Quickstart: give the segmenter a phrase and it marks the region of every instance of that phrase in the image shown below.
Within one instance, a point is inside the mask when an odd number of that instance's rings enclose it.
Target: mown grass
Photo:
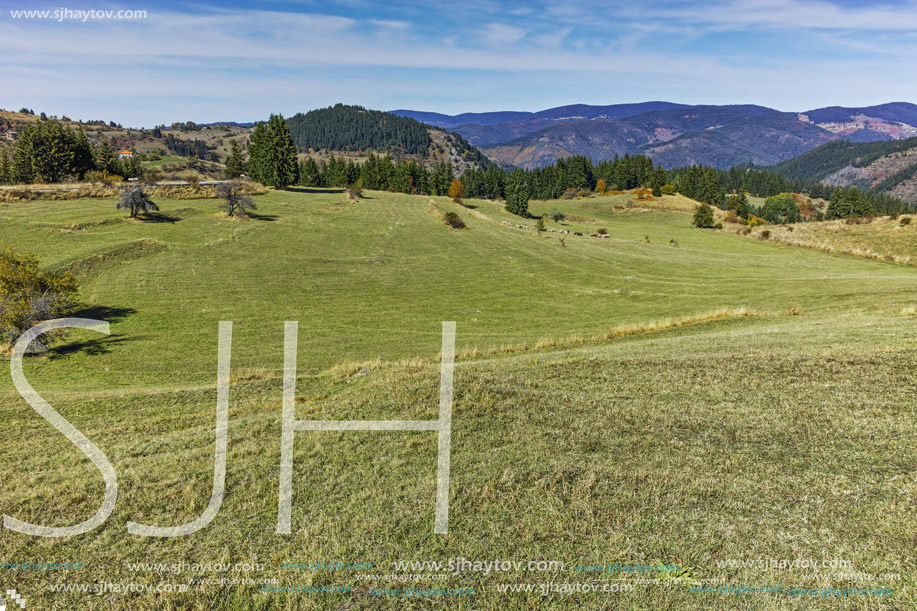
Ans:
[[[912,608],[917,480],[913,344],[917,336],[913,268],[689,228],[686,214],[640,208],[615,210],[614,197],[539,203],[608,227],[610,240],[518,230],[500,224],[512,218],[493,202],[467,200],[468,210],[437,197],[434,208],[460,214],[469,230],[446,227],[423,198],[377,193],[350,203],[341,192],[271,192],[257,198],[259,216],[243,223],[222,219],[215,201],[157,201],[172,222],[141,223],[121,221],[112,199],[17,203],[0,207],[0,242],[37,253],[48,264],[80,273],[89,315],[113,319],[111,339],[76,332],[55,353],[25,363],[31,384],[106,453],[118,472],[120,497],[114,513],[103,528],[70,540],[37,539],[6,531],[0,537],[0,562],[84,562],[79,571],[0,571],[4,588],[17,587],[37,609],[84,609],[703,609]],[[458,321],[449,535],[432,535],[437,437],[431,433],[296,433],[292,536],[276,536],[284,319],[300,321],[298,419],[435,419],[438,407],[439,322]],[[17,396],[8,378],[0,381],[0,421],[4,422],[2,512],[24,520],[63,526],[89,517],[101,499],[102,483],[94,467]],[[361,581],[358,571],[281,570],[287,562],[373,562],[373,574],[391,574],[394,561],[459,559],[562,560],[567,571],[453,575],[408,586],[476,588],[469,598],[377,597],[369,589],[399,586],[384,579]],[[185,583],[199,574],[162,575],[129,569],[128,562],[263,562],[264,572],[202,575],[210,578],[270,577],[287,586],[335,585],[355,588],[348,594],[289,594],[227,584],[175,594],[93,595],[49,592],[56,583]],[[127,520],[170,526],[196,518],[208,501],[212,481],[217,323],[235,320],[226,494],[221,512],[210,526],[190,537],[151,540],[126,534]],[[894,587],[892,597],[831,598],[692,593],[688,578],[751,586]],[[827,572],[717,568],[717,560],[840,558],[862,573],[899,573],[902,579],[866,584],[840,580]],[[576,574],[574,564],[675,564],[686,573],[672,585],[636,583],[632,577]],[[614,594],[501,593],[498,585],[590,582],[626,578],[634,591]]]
[[[917,225],[910,224],[913,217],[907,215],[899,218],[881,217],[870,219],[856,219],[854,223],[840,220],[806,223],[782,226],[762,226],[754,228],[747,236],[762,239],[764,230],[768,232],[768,239],[784,244],[834,253],[838,253],[879,260],[889,261],[905,265],[917,265]],[[729,231],[740,232],[742,227],[727,225]]]

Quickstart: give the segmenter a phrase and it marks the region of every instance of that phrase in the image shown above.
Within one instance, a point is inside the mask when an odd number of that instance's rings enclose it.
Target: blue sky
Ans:
[[[607,104],[659,100],[696,104],[754,103],[786,110],[804,110],[829,105],[860,106],[892,101],[917,101],[917,79],[913,79],[917,47],[917,0],[866,2],[814,0],[714,0],[703,2],[668,0],[496,2],[489,0],[414,2],[395,0],[197,2],[191,3],[139,0],[52,3],[0,0],[0,55],[3,59],[0,107],[15,110],[24,106],[74,118],[113,120],[136,127],[176,121],[259,120],[274,112],[292,114],[341,101],[381,109],[407,108],[448,113],[500,110],[536,110],[571,103]],[[64,8],[71,10],[146,10],[147,18],[70,20],[13,18],[11,11]]]

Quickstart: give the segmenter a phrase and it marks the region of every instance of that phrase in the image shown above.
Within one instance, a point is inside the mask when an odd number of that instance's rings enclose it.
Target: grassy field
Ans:
[[[689,201],[677,197],[632,204],[633,194],[531,204],[536,215],[559,209],[568,218],[538,237],[533,221],[510,216],[495,202],[468,200],[466,209],[443,199],[373,192],[353,203],[334,191],[301,189],[258,196],[256,216],[245,222],[221,217],[215,200],[157,200],[165,218],[156,223],[124,220],[110,198],[0,205],[0,243],[38,254],[48,267],[68,267],[80,277],[86,316],[112,321],[110,337],[74,332],[47,356],[27,359],[26,374],[34,387],[108,456],[119,476],[119,502],[104,527],[72,539],[41,539],[6,531],[0,535],[0,563],[79,562],[80,569],[35,571],[0,568],[3,589],[14,587],[40,609],[914,609],[917,469],[914,378],[917,329],[914,267],[689,227]],[[2,513],[41,524],[65,525],[89,518],[103,498],[99,471],[20,399],[8,377],[0,381]],[[297,419],[434,419],[438,410],[440,322],[457,322],[449,535],[432,535],[437,436],[427,432],[296,433],[292,535],[276,535],[284,322],[300,321]],[[217,323],[234,320],[226,498],[214,523],[187,538],[151,539],[126,534],[127,520],[166,526],[188,522],[204,511],[212,485]],[[396,568],[395,561],[561,561],[548,570],[458,571]],[[188,592],[54,592],[57,584],[189,585]],[[248,571],[164,571],[134,563],[260,564]],[[404,587],[474,589],[473,596],[409,596],[376,591]],[[678,571],[582,572],[577,565],[678,565]],[[372,563],[372,569],[284,569],[284,563]],[[781,588],[781,593],[691,591],[707,585]],[[604,585],[629,591],[564,594],[562,584]],[[824,596],[824,588],[891,589],[881,595]],[[460,214],[469,229],[452,230],[439,219],[446,210]],[[346,592],[278,592],[275,588],[338,586]],[[828,563],[818,570],[797,566],[802,560]],[[417,582],[397,582],[391,574],[418,575]],[[611,238],[588,237],[603,226]],[[232,579],[269,580],[267,586]]]
[[[143,167],[152,167],[157,168],[169,163],[176,164],[185,163],[188,159],[174,155],[163,155],[157,160],[141,162]]]
[[[891,261],[907,265],[914,265],[917,261],[917,223],[913,223],[915,215],[906,215],[900,218],[878,217],[871,219],[862,219],[860,223],[849,224],[843,220],[806,223],[782,226],[762,226],[754,229],[749,235],[753,238],[761,239],[763,232],[767,231],[768,239],[784,244],[881,260]],[[726,226],[731,231],[742,231],[739,226]]]

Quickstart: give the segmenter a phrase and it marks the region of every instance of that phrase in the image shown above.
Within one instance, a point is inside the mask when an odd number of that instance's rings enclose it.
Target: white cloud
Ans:
[[[512,7],[500,13],[486,0],[474,0],[474,7],[487,10],[466,19],[444,18],[444,11],[472,10],[465,5],[439,6],[417,22],[383,18],[393,13],[375,13],[369,18],[255,10],[206,14],[150,11],[147,21],[68,24],[0,19],[0,54],[9,86],[0,95],[0,106],[30,106],[61,114],[152,124],[143,118],[205,120],[214,112],[222,119],[256,119],[271,110],[293,111],[341,101],[388,108],[418,106],[425,100],[438,100],[430,110],[455,111],[515,108],[530,109],[575,102],[605,103],[660,99],[691,103],[754,102],[789,110],[834,104],[857,105],[917,97],[917,85],[907,78],[917,44],[913,2],[894,9],[880,6],[839,7],[820,0],[716,0],[711,3],[658,2],[537,5],[521,26],[503,23]],[[797,44],[793,51],[747,52],[740,45],[727,55],[711,50],[709,38],[694,45],[695,37],[711,31],[749,31],[749,40],[792,27]],[[456,78],[463,79],[461,90],[475,94],[445,101],[429,92],[453,89]],[[828,45],[849,47],[848,57],[826,60]],[[608,84],[581,90],[583,73],[602,76],[588,82]],[[798,54],[806,45],[822,51],[820,60]],[[414,13],[394,11],[394,16],[414,20]],[[880,31],[892,19],[898,28]]]
[[[514,44],[523,38],[527,33],[524,29],[514,26],[497,23],[490,23],[480,29],[480,37],[486,45],[493,47],[501,47]]]
[[[369,22],[375,25],[380,27],[393,29],[397,30],[401,30],[410,28],[411,24],[406,21],[394,20],[370,19]]]
[[[820,0],[716,0],[711,2],[683,3],[676,5],[667,4],[654,7],[638,4],[620,10],[618,14],[632,18],[650,15],[659,20],[675,20],[690,24],[721,26],[732,28],[747,28],[751,27],[801,29],[831,29],[909,31],[917,29],[917,5],[910,1],[896,6],[885,6],[867,3],[862,6],[844,6]]]

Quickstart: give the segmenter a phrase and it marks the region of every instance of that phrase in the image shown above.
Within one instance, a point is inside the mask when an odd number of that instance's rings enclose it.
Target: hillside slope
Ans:
[[[679,565],[679,571],[652,574],[674,585],[641,582],[645,574],[588,574],[589,584],[627,586],[628,591],[554,595],[506,589],[533,579],[533,571],[443,571],[434,588],[473,588],[474,596],[445,603],[457,609],[604,609],[619,596],[629,608],[686,611],[747,599],[747,608],[837,609],[837,597],[775,597],[689,590],[698,583],[759,584],[758,567],[722,565],[753,552],[763,558],[839,558],[871,573],[904,573],[913,556],[915,400],[912,380],[917,361],[913,292],[917,269],[692,228],[681,198],[632,203],[633,194],[533,203],[536,215],[556,209],[568,218],[547,228],[572,232],[607,227],[607,239],[516,228],[533,222],[509,215],[498,202],[469,200],[470,209],[440,199],[369,191],[365,200],[347,201],[339,191],[310,189],[257,195],[257,216],[243,222],[223,218],[215,200],[156,200],[171,223],[126,222],[112,199],[25,202],[0,207],[3,242],[38,254],[47,267],[77,269],[86,308],[79,315],[111,321],[111,336],[74,330],[50,355],[25,362],[29,382],[108,456],[118,475],[118,500],[105,527],[75,538],[30,538],[14,532],[0,538],[1,556],[58,559],[85,563],[78,571],[7,570],[5,587],[28,593],[30,609],[192,609],[330,609],[401,609],[406,601],[371,593],[390,586],[393,562],[526,558],[529,551],[567,564],[537,572],[539,582],[583,581],[582,564]],[[24,402],[6,375],[0,379],[4,513],[37,523],[70,524],[97,511],[103,485],[96,467]],[[457,322],[448,535],[432,535],[438,440],[430,431],[295,432],[292,535],[276,535],[284,382],[284,321],[300,321],[294,408],[296,420],[432,420],[438,413],[441,330],[442,320]],[[219,321],[233,321],[226,488],[218,517],[192,536],[153,540],[127,533],[127,521],[166,526],[189,523],[202,513],[211,497],[214,469],[214,412]],[[73,578],[88,584],[214,582],[185,591],[149,589],[100,595],[73,588]],[[780,587],[824,587],[825,571],[781,571]],[[910,576],[900,581],[873,580],[869,587],[894,587],[895,602],[915,600]],[[295,569],[317,561],[372,563],[371,571]],[[135,563],[173,566],[177,558],[200,569],[168,574],[136,569]],[[453,230],[439,219],[444,210],[461,215],[469,228]],[[216,562],[257,564],[251,573],[210,568]],[[420,609],[442,600],[418,595],[407,603]],[[312,595],[309,586],[341,588]]]
[[[768,165],[791,158],[835,138],[832,134],[816,126],[799,121],[796,115],[756,106],[702,106],[652,111],[613,121],[602,120],[563,122],[485,149],[490,157],[500,162],[532,167],[542,166],[552,162],[558,157],[573,154],[602,160],[625,154],[642,154],[669,168],[700,164],[723,168],[750,163]],[[474,142],[476,131],[461,126],[461,130]],[[485,139],[489,142],[494,138],[492,134]]]
[[[827,144],[797,157],[774,166],[774,170],[790,178],[807,182],[822,182],[833,185],[875,189],[912,202],[917,202],[917,138],[910,139],[861,143],[838,141]]]
[[[876,106],[852,108],[830,107],[813,110],[800,114],[800,119],[809,122],[851,141],[860,142],[902,139],[917,136],[917,105],[903,102],[895,102]]]
[[[449,161],[458,174],[470,167],[486,167],[491,163],[483,153],[463,139],[460,135],[437,128],[431,128],[413,119],[380,111],[370,110],[361,107],[338,104],[334,106],[297,114],[286,120],[299,152],[338,151],[348,153],[365,153],[371,151],[390,154],[397,158],[413,158],[428,164],[443,161]]]

